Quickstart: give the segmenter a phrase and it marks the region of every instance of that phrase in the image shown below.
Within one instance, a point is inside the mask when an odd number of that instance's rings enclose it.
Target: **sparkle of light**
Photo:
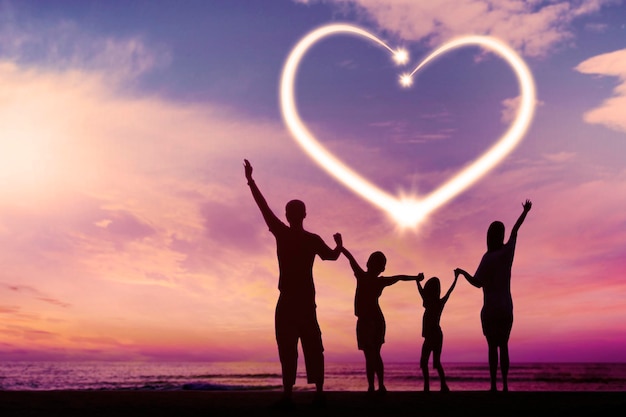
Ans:
[[[404,49],[398,49],[394,52],[393,57],[394,61],[399,65],[403,65],[407,63],[409,59],[408,51]]]
[[[467,46],[480,46],[495,53],[509,64],[515,73],[520,89],[520,102],[515,119],[504,134],[483,154],[434,191],[424,196],[394,196],[373,184],[346,165],[323,147],[309,130],[299,116],[295,100],[295,79],[300,62],[306,53],[315,43],[328,36],[340,34],[356,35],[371,41],[384,48],[394,56],[398,53],[377,37],[361,28],[346,24],[330,24],[312,31],[299,41],[289,55],[283,68],[280,86],[280,101],[283,119],[293,138],[314,161],[336,179],[364,199],[385,212],[402,228],[411,228],[415,231],[417,225],[426,219],[428,215],[452,199],[479,180],[504,159],[517,146],[524,136],[533,117],[535,104],[535,88],[532,74],[523,60],[507,45],[496,38],[485,36],[464,36],[448,42],[431,53],[408,75],[412,78],[419,70],[439,56],[456,48]]]
[[[400,76],[400,84],[404,87],[409,87],[413,84],[413,80],[410,74],[406,73]]]

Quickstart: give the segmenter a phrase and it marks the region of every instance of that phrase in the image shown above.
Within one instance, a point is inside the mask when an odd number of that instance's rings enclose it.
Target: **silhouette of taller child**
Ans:
[[[366,264],[367,270],[363,270],[354,257],[347,249],[343,248],[342,252],[349,261],[357,282],[354,306],[354,313],[358,317],[356,329],[358,348],[364,352],[366,363],[366,373],[368,384],[368,393],[374,393],[374,378],[378,376],[379,393],[383,395],[387,391],[384,385],[384,366],[381,354],[381,349],[385,340],[386,324],[379,302],[379,298],[386,287],[394,284],[399,281],[424,280],[423,272],[415,276],[399,275],[388,277],[379,276],[385,270],[386,258],[382,252],[378,251],[371,254]]]
[[[511,272],[518,231],[533,204],[527,199],[522,205],[524,210],[513,227],[509,240],[504,245],[505,228],[503,222],[495,221],[489,226],[487,233],[487,251],[482,258],[474,276],[459,268],[454,272],[464,275],[470,284],[478,288],[482,288],[484,299],[481,314],[482,329],[488,344],[488,353],[491,384],[491,391],[497,391],[496,385],[498,361],[498,349],[500,354],[500,365],[503,383],[503,391],[508,391],[508,378],[509,361],[508,342],[513,320],[513,306],[510,288]]]
[[[315,403],[321,405],[324,401],[323,393],[324,375],[324,359],[321,333],[316,314],[315,290],[312,272],[313,263],[316,255],[325,260],[337,260],[342,250],[341,234],[335,234],[336,249],[332,249],[317,235],[304,230],[303,221],[306,216],[305,204],[298,200],[290,200],[286,206],[286,216],[289,226],[285,225],[272,211],[252,178],[252,167],[248,160],[244,160],[245,174],[253,196],[271,233],[275,236],[279,269],[279,281],[278,286],[280,293],[275,312],[275,331],[282,371],[283,386],[284,394],[280,404],[287,406],[292,405],[292,391],[296,378],[298,351],[298,339],[300,339],[304,356],[308,383],[316,383]]]

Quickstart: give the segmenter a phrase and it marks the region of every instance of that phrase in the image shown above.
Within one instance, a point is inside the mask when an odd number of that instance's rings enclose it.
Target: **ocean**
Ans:
[[[278,362],[188,362],[182,363],[124,362],[0,362],[0,390],[7,390],[243,390],[281,390],[280,366]],[[512,364],[509,375],[509,387],[511,391],[626,391],[626,363],[524,363]],[[482,391],[490,388],[487,363],[443,363],[448,384],[452,391]],[[364,391],[367,387],[363,362],[349,363],[326,363],[325,389],[331,391]],[[417,363],[385,363],[385,384],[390,391],[414,391],[423,389],[423,379]],[[306,383],[304,368],[300,363],[295,390],[313,390],[314,386]],[[431,369],[431,389],[439,390],[439,382],[435,371]]]

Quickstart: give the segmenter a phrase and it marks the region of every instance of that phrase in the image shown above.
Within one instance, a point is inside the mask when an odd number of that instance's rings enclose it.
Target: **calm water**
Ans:
[[[0,389],[6,390],[190,390],[281,390],[280,368],[278,363],[225,362],[219,363],[158,363],[124,362],[12,362],[0,364]],[[626,391],[626,363],[612,364],[605,363],[547,364],[514,364],[510,371],[510,389],[516,391]],[[333,391],[363,391],[366,387],[364,363],[327,363],[325,389]],[[450,390],[487,390],[489,385],[487,364],[444,364]],[[386,367],[386,385],[389,390],[402,391],[422,390],[423,382],[417,363],[388,363]],[[314,387],[305,383],[304,367],[300,365],[295,389],[310,390]],[[433,370],[431,374],[431,388],[438,390],[438,381]]]

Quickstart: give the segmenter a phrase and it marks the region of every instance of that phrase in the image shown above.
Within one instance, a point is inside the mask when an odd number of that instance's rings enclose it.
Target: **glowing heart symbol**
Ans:
[[[495,52],[511,66],[517,78],[520,89],[520,101],[516,117],[510,127],[494,145],[478,158],[437,189],[425,196],[393,196],[374,185],[345,165],[321,145],[301,120],[297,111],[294,94],[294,83],[299,64],[304,55],[316,42],[328,36],[338,34],[349,34],[363,37],[387,49],[398,63],[403,64],[408,58],[407,52],[401,49],[395,50],[374,35],[360,28],[346,24],[333,24],[318,28],[307,35],[295,46],[288,57],[283,69],[280,88],[280,99],[283,118],[292,135],[301,147],[323,168],[334,177],[363,198],[386,212],[403,228],[415,227],[429,214],[456,196],[474,183],[492,169],[508,155],[522,139],[533,117],[535,102],[535,89],[532,75],[523,60],[507,45],[495,38],[484,36],[464,36],[448,42],[431,53],[410,73],[404,74],[400,77],[401,84],[406,87],[410,85],[414,74],[428,63],[444,53],[457,48],[470,45],[477,45]]]

